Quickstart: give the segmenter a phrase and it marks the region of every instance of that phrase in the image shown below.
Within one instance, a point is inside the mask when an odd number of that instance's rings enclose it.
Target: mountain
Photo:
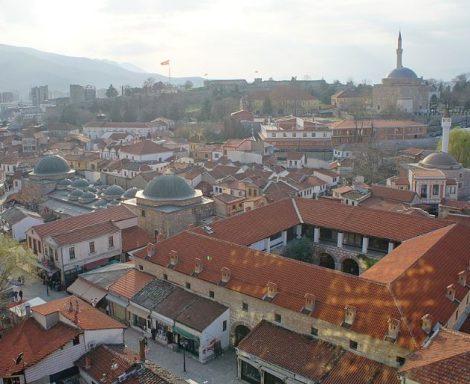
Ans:
[[[123,85],[140,86],[147,78],[152,77],[157,81],[168,81],[167,77],[159,74],[140,72],[138,67],[128,63],[118,63],[110,61],[68,56],[40,51],[32,48],[18,47],[0,44],[0,91],[16,91],[25,99],[31,87],[38,85],[49,85],[49,91],[57,91],[68,92],[70,84],[93,85],[97,88],[106,88],[111,84],[118,88]],[[171,79],[174,84],[182,84],[189,79],[196,86],[201,86],[204,78],[196,77],[183,77]]]

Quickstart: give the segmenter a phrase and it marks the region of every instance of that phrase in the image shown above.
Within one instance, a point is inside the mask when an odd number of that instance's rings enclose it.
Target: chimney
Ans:
[[[352,306],[346,305],[344,309],[345,309],[345,313],[344,322],[343,324],[350,326],[352,325],[355,319],[357,310],[356,308]]]
[[[429,333],[431,332],[432,328],[432,316],[429,314],[425,314],[421,319],[421,326],[424,332]]]
[[[221,283],[224,284],[228,283],[231,277],[231,272],[229,268],[225,267],[224,266],[221,270]]]
[[[397,339],[400,328],[400,320],[392,318],[389,318],[388,321],[388,333],[387,337],[390,339],[395,340]]]
[[[70,313],[74,311],[73,306],[72,300],[70,298],[69,303],[68,312],[70,312]]]
[[[304,297],[305,301],[303,312],[313,312],[315,304],[315,297],[313,294],[307,293],[306,293]]]
[[[453,302],[455,300],[455,296],[456,292],[455,284],[450,284],[450,285],[446,287],[446,296],[449,300]]]
[[[466,286],[466,284],[467,274],[465,270],[464,270],[458,273],[458,283],[464,287]]]
[[[447,153],[448,153],[449,140],[450,130],[452,122],[452,120],[449,113],[448,109],[446,106],[443,116],[441,120],[442,130],[442,152]]]
[[[176,266],[178,262],[178,256],[177,251],[173,250],[171,250],[170,253],[170,266]]]
[[[203,263],[201,259],[200,258],[196,258],[195,261],[195,265],[194,274],[196,274],[196,275],[202,272],[203,270]]]
[[[266,299],[270,301],[270,300],[274,299],[274,298],[278,292],[277,285],[276,283],[272,282],[268,282],[266,286],[267,288],[267,292],[265,298]]]
[[[87,370],[91,369],[92,365],[92,361],[90,356],[86,355],[88,356],[85,356],[85,364],[84,368]]]
[[[150,259],[152,257],[155,255],[155,246],[154,244],[149,242],[147,245],[146,249],[147,253],[146,258]]]

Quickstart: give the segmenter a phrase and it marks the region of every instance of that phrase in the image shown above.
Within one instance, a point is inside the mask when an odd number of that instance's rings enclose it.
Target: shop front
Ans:
[[[176,342],[181,349],[184,349],[195,357],[199,357],[200,341],[200,335],[196,335],[191,332],[185,327],[175,325],[173,330],[176,338]]]
[[[128,303],[127,301],[110,294],[106,294],[106,299],[108,302],[109,309],[108,310],[110,315],[119,321],[127,324],[129,320],[127,310]]]

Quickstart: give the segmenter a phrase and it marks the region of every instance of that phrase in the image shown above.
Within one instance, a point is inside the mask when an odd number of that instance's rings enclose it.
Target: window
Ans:
[[[242,304],[242,310],[244,311],[248,311],[248,303],[244,302]]]
[[[145,217],[145,210],[141,210],[141,216],[144,217]]]
[[[227,329],[227,322],[225,319],[223,322],[223,331],[224,333]]]
[[[275,313],[274,317],[274,321],[278,323],[281,323],[282,319],[281,315],[277,313]]]
[[[74,346],[80,344],[80,336],[78,335],[74,337],[73,340],[73,344]]]
[[[311,327],[311,329],[310,334],[314,336],[318,336],[318,328],[314,327]]]
[[[89,242],[89,252],[91,253],[95,253],[95,246],[94,242]]]
[[[75,259],[76,255],[75,257],[75,251],[74,247],[70,247],[69,250],[69,256],[71,260]]]
[[[167,274],[163,274],[163,280],[168,280],[168,275]]]
[[[400,366],[404,365],[405,361],[405,358],[400,356],[398,356],[396,357],[396,361]]]
[[[141,271],[145,270],[144,269],[143,265],[139,265],[139,270]]]
[[[351,349],[357,350],[358,346],[358,343],[356,341],[352,340],[351,339],[349,345]]]
[[[209,296],[210,298],[214,298],[215,294],[214,291],[210,290],[209,292]]]
[[[20,376],[15,376],[17,377],[12,377],[4,378],[3,381],[4,384],[21,384],[21,381]]]
[[[438,196],[439,194],[439,185],[435,185],[435,183],[432,187],[432,192],[433,196]]]
[[[427,198],[427,185],[421,185],[420,194],[421,197],[423,198]]]
[[[191,289],[191,284],[188,282],[186,282],[185,285],[186,289]]]
[[[108,239],[108,244],[109,248],[113,248],[114,246],[114,237],[112,236],[111,235]]]

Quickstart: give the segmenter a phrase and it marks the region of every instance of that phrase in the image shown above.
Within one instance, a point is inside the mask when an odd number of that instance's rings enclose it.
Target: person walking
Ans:
[[[21,290],[19,292],[19,296],[21,302],[23,299],[23,291]]]

